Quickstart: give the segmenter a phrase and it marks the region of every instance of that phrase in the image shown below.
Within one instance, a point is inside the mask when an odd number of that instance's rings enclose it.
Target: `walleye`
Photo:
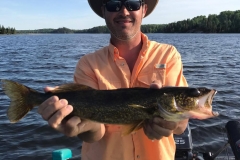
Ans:
[[[218,112],[212,111],[212,100],[217,91],[214,89],[210,89],[202,87],[197,88],[183,87],[164,87],[160,89],[142,88],[125,88],[110,90],[96,90],[84,85],[72,83],[62,85],[54,90],[46,93],[41,93],[19,83],[9,80],[2,80],[2,88],[4,92],[11,100],[10,105],[7,111],[7,116],[11,123],[16,123],[21,119],[31,110],[36,106],[38,106],[47,99],[55,94],[60,99],[67,99],[68,103],[73,106],[73,110],[70,116],[78,116],[83,119],[87,119],[101,123],[108,124],[114,124],[123,125],[124,129],[124,135],[126,135],[141,128],[144,120],[159,116],[168,121],[178,121],[189,118],[204,119],[215,117],[219,115]]]

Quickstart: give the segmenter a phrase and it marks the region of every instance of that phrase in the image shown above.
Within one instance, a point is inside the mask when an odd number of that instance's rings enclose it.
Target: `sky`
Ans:
[[[0,25],[4,25],[4,27],[13,27],[17,30],[30,30],[47,28],[51,28],[56,29],[62,27],[66,27],[70,29],[87,29],[98,26],[105,25],[105,20],[95,14],[91,9],[89,5],[87,0],[0,0]],[[143,19],[143,24],[165,24],[182,20],[202,15],[208,16],[210,14],[218,14],[223,11],[233,11],[240,10],[240,0],[159,0],[159,1],[155,9],[150,15]]]

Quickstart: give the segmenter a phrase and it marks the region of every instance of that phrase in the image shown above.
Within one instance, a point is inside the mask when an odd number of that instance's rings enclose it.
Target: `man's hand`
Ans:
[[[56,96],[52,96],[41,104],[38,109],[38,113],[41,115],[44,120],[48,121],[48,123],[51,127],[69,137],[79,136],[82,140],[89,142],[97,141],[97,140],[101,139],[105,132],[105,128],[104,125],[87,120],[81,120],[78,116],[74,116],[67,120],[63,119],[73,111],[73,106],[69,105],[67,100],[65,99],[60,99]],[[53,90],[55,88],[45,87],[45,92]]]
[[[144,122],[144,124],[143,129],[147,137],[152,140],[156,139],[158,140],[162,138],[163,137],[167,137],[171,135],[172,133],[175,134],[179,134],[183,133],[186,128],[188,121],[188,119],[179,122],[175,122],[167,121],[165,120],[160,117],[155,117],[152,119]],[[159,89],[163,86],[162,85],[159,81],[154,81],[150,86],[150,88],[155,88]]]
[[[159,117],[154,117],[154,118],[148,121],[145,121],[144,126],[143,128],[145,133],[148,138],[152,140],[156,139],[158,140],[162,138],[163,136],[166,137],[170,136],[173,132],[178,127],[178,123],[174,122],[166,121]]]

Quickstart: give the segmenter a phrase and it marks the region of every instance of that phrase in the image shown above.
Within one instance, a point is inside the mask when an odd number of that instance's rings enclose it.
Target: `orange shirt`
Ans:
[[[82,57],[77,64],[74,76],[74,82],[86,85],[96,89],[113,89],[120,88],[143,87],[149,88],[149,85],[155,80],[160,80],[164,86],[187,86],[187,82],[183,74],[182,64],[180,55],[176,48],[170,45],[158,43],[154,41],[150,41],[146,35],[142,34],[143,45],[131,74],[125,59],[119,56],[118,49],[111,44],[101,49]],[[141,129],[127,136],[121,137],[121,126],[117,125],[105,125],[105,134],[101,140],[93,143],[89,143],[83,142],[81,155],[83,160],[173,160],[174,158],[176,148],[173,136],[165,137],[160,140],[149,140]]]

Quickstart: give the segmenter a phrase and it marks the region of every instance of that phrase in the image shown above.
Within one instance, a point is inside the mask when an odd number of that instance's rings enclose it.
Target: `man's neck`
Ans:
[[[119,53],[120,56],[125,59],[128,65],[131,73],[134,67],[135,62],[136,63],[138,56],[142,47],[141,31],[135,37],[130,40],[126,41],[121,41],[117,39],[113,38],[111,38],[111,43],[118,49]]]

